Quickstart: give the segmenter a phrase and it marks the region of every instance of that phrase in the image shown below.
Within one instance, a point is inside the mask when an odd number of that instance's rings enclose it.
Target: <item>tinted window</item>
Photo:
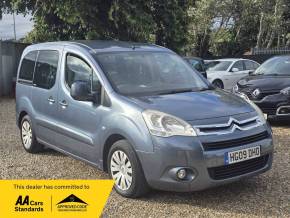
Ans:
[[[32,81],[33,77],[34,70],[36,57],[37,55],[37,51],[34,51],[29,53],[23,58],[22,62],[19,75],[19,79],[27,80]]]
[[[209,71],[226,71],[232,63],[232,61],[214,61],[207,63],[208,68],[206,69]]]
[[[238,61],[233,65],[232,69],[235,68],[236,68],[240,71],[243,71],[244,69],[243,62],[242,61]]]
[[[35,73],[34,78],[34,84],[38,87],[46,89],[49,89],[53,87],[55,83],[57,70],[59,55],[57,51],[40,51],[38,57],[36,65]]]
[[[244,61],[245,65],[245,69],[248,70],[253,70],[257,69],[259,65],[256,63],[252,61]]]
[[[68,54],[66,60],[66,73],[65,75],[66,79],[66,83],[70,88],[72,84],[77,81],[83,81],[87,82],[89,86],[90,86],[92,91],[96,91],[98,89],[99,81],[97,77],[93,72],[92,68],[83,60],[75,55],[72,55]]]
[[[255,74],[275,75],[290,75],[290,57],[288,56],[284,56],[280,57],[275,57],[267,61],[260,66],[255,72]]]
[[[188,59],[189,63],[193,66],[193,68],[200,72],[206,71],[205,70],[205,68],[202,62],[203,61],[201,61],[194,59]]]
[[[208,86],[193,69],[178,56],[172,53],[158,52],[139,52],[119,52],[100,54],[96,55],[97,60],[113,86],[117,92],[127,95],[138,95],[159,94],[179,92],[185,89],[194,90],[206,89]]]
[[[260,65],[260,64],[253,62],[254,67],[255,71]]]

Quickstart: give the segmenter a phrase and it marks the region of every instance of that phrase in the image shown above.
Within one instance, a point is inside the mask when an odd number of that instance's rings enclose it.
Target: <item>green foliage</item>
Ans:
[[[33,13],[34,28],[26,38],[26,42],[37,42],[59,40],[94,39],[106,39],[147,42],[155,43],[172,49],[182,54],[186,53],[191,55],[204,56],[209,54],[220,55],[234,55],[244,53],[255,47],[275,47],[290,46],[290,0],[163,0],[49,0],[1,0],[0,5],[0,20],[2,12]]]
[[[107,39],[132,41],[151,42],[168,47],[178,52],[182,52],[187,43],[188,17],[187,10],[193,0],[97,0],[64,0],[60,1],[56,0],[47,1],[43,0],[14,0],[15,8],[20,12],[26,12],[31,11],[33,15],[34,25],[33,31],[29,33],[25,40],[28,42],[37,42],[58,40],[95,39]]]

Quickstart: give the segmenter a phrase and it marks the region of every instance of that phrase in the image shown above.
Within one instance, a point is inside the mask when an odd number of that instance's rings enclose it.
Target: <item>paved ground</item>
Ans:
[[[104,210],[104,217],[266,217],[290,217],[290,153],[289,149],[290,133],[290,121],[272,122],[275,139],[275,154],[273,168],[271,171],[257,177],[238,182],[233,184],[200,192],[183,194],[181,193],[170,193],[157,191],[153,191],[145,198],[135,200],[122,198],[113,191]],[[56,152],[50,151],[36,155],[32,155],[25,152],[22,148],[19,138],[19,133],[15,123],[15,104],[13,99],[0,99],[0,119],[1,123],[0,134],[0,179],[101,179],[108,178],[107,175],[98,170],[91,167],[86,164]]]

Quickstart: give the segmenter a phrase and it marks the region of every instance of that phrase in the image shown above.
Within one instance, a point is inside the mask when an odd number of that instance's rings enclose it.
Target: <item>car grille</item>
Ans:
[[[253,135],[241,138],[231,140],[215,142],[206,142],[202,143],[204,150],[208,151],[213,150],[215,150],[227,148],[240,146],[251,143],[257,142],[264,139],[268,138],[269,136],[267,131],[265,131],[258,134]]]
[[[265,156],[260,157],[245,161],[238,163],[222,166],[218,167],[208,168],[208,171],[211,178],[215,180],[221,180],[238,176],[252,172],[261,169],[266,165],[268,161],[269,155],[265,155]]]
[[[260,95],[256,97],[254,96],[253,96],[252,92],[248,91],[244,93],[248,96],[249,99],[255,101],[259,101],[268,96],[278,94],[281,92],[279,91],[272,91],[260,93]]]
[[[249,130],[257,127],[261,125],[260,119],[258,117],[254,117],[244,120],[237,120],[231,117],[230,117],[228,122],[226,123],[219,124],[203,125],[197,125],[193,126],[197,132],[198,135],[217,135],[230,134],[237,130],[237,129],[242,131],[247,130]]]
[[[263,112],[264,113],[270,115],[276,115],[277,107],[261,107],[261,108]]]

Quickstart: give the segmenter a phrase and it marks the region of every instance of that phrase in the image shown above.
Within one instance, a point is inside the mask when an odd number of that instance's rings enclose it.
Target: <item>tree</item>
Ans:
[[[33,14],[34,28],[29,34],[25,41],[32,42],[36,42],[58,40],[93,39],[113,39],[131,41],[153,42],[170,48],[178,52],[182,52],[187,42],[187,32],[188,18],[187,9],[193,0],[146,0],[148,1],[140,0],[65,0],[61,1],[53,0],[49,1],[41,0],[10,0],[8,4],[0,5],[0,7],[8,10],[12,8],[11,2],[14,2],[14,7],[18,12],[25,13],[29,12]]]

